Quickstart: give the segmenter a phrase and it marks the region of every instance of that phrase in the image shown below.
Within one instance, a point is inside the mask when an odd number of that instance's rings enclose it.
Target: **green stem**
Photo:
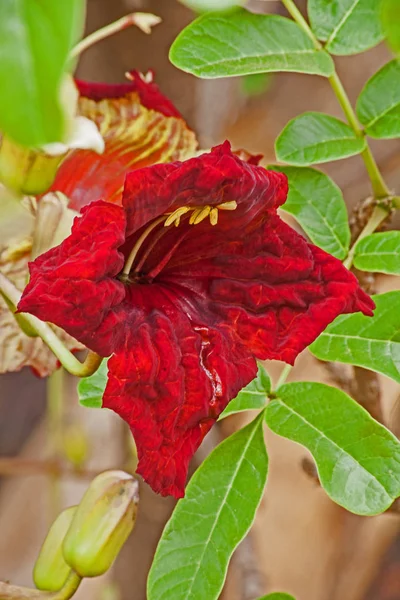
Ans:
[[[373,233],[380,224],[386,219],[388,215],[388,211],[380,206],[376,206],[372,212],[371,216],[350,250],[347,258],[343,261],[343,265],[349,269],[351,268],[354,258],[356,246],[360,240],[369,235]]]
[[[359,123],[356,115],[341,81],[336,71],[333,75],[328,78],[330,84],[343,111],[349,124],[357,136],[364,138],[364,133]],[[390,197],[390,192],[380,172],[377,164],[373,156],[367,141],[366,142],[366,148],[361,154],[369,176],[375,199],[380,199]],[[321,50],[323,47],[312,31],[307,22],[292,0],[281,0],[286,9],[295,21],[312,41],[316,49]]]
[[[370,179],[375,198],[380,199],[390,197],[390,191],[387,186],[380,171],[373,155],[367,141],[366,146],[361,154]],[[360,126],[353,108],[341,81],[336,72],[328,79],[338,100],[350,126],[358,137],[364,138],[364,133]]]
[[[132,249],[126,261],[123,269],[121,278],[125,280],[129,278],[129,275],[136,257],[143,243],[150,233],[162,222],[166,220],[166,216],[164,215],[151,222],[150,224],[144,231],[138,239]]]
[[[61,590],[53,594],[50,600],[69,600],[75,593],[79,587],[82,580],[83,579],[74,572],[72,570],[66,582]]]
[[[83,364],[70,352],[49,325],[33,316],[26,313],[22,313],[18,315],[45,343],[56,356],[67,371],[76,376],[81,377],[85,377],[94,373],[98,368],[102,360],[96,353],[89,352]],[[8,301],[17,306],[21,297],[21,293],[10,280],[0,273],[0,290],[2,295],[6,297]]]
[[[286,9],[293,19],[301,28],[311,40],[314,44],[317,49],[322,49],[322,45],[315,36],[312,31],[307,22],[293,1],[294,0],[281,0]]]
[[[81,582],[81,578],[75,573],[72,571],[62,589],[56,592],[46,592],[35,589],[18,586],[16,586],[2,582],[0,582],[0,600],[69,600],[76,592]]]
[[[62,449],[63,406],[63,397],[64,373],[63,369],[59,369],[47,378],[47,398],[46,423],[47,429],[46,433],[47,437],[48,453],[50,460],[60,460]],[[62,498],[61,494],[59,473],[55,472],[51,474],[49,482],[50,488],[51,516],[51,523],[62,510]]]
[[[292,365],[286,364],[283,369],[280,375],[275,389],[278,390],[286,381],[288,376],[291,371],[292,367]]]
[[[151,27],[161,22],[161,18],[151,14],[147,15],[147,20],[145,21],[140,15],[140,13],[131,13],[105,26],[89,35],[76,45],[71,53],[71,57],[76,57],[93,45],[121,31],[134,25],[138,26],[143,31],[146,33],[151,33]]]

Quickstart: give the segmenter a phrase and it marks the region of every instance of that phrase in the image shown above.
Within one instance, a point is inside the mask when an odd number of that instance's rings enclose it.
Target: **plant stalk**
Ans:
[[[62,589],[56,592],[46,592],[35,589],[12,585],[4,582],[0,582],[0,600],[29,600],[33,599],[38,600],[69,600],[76,592],[81,582],[81,578],[75,573],[72,571]]]
[[[50,460],[60,460],[62,451],[63,406],[63,397],[64,373],[62,367],[47,378],[47,389],[46,393],[47,397],[46,420],[46,438]],[[49,482],[49,489],[51,513],[50,517],[52,522],[62,510],[62,498],[60,486],[60,472],[54,472],[50,475]]]
[[[143,31],[146,33],[150,33],[151,27],[161,22],[161,18],[150,14],[146,15],[147,19],[145,22],[142,13],[131,13],[103,27],[89,35],[78,43],[71,52],[71,57],[74,58],[78,56],[87,49],[106,38],[110,37],[117,33],[134,25],[138,26]]]
[[[343,111],[350,126],[358,137],[365,137],[356,115],[341,81],[336,71],[333,75],[328,78],[330,84]],[[370,179],[375,199],[382,199],[390,196],[390,192],[377,165],[367,141],[366,142],[366,148],[361,154]],[[324,48],[315,36],[307,22],[293,1],[294,0],[281,0],[286,9],[294,20],[312,41],[317,51]]]
[[[35,333],[39,336],[55,355],[66,370],[73,375],[80,377],[85,377],[89,376],[95,372],[102,362],[102,358],[90,350],[83,363],[78,360],[66,347],[53,330],[48,324],[27,313],[22,313],[18,316],[25,321]],[[21,297],[21,293],[7,277],[0,273],[0,292],[13,306],[17,306]]]
[[[286,364],[283,369],[280,375],[275,389],[278,390],[286,381],[291,371],[292,367],[292,365],[288,364]]]
[[[343,262],[343,265],[349,269],[351,268],[354,258],[356,246],[359,241],[369,235],[373,233],[382,222],[387,218],[388,214],[387,210],[379,206],[375,206],[375,207],[368,221],[358,237],[352,246],[347,257]]]

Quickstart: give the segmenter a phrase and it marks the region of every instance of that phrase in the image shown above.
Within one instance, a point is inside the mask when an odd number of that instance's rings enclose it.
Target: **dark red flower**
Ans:
[[[374,305],[371,299],[361,290],[355,277],[336,259],[312,245],[283,222],[276,212],[287,196],[286,176],[240,160],[226,143],[210,152],[182,163],[159,165],[131,172],[126,179],[122,207],[100,201],[89,204],[75,222],[71,237],[30,264],[31,278],[18,308],[57,325],[103,356],[111,356],[103,405],[118,412],[130,425],[137,444],[139,460],[138,472],[160,493],[182,497],[190,458],[227,403],[257,374],[256,359],[277,359],[292,363],[338,314],[359,311],[371,316]]]
[[[80,95],[78,108],[79,114],[92,120],[96,123],[105,141],[105,152],[100,155],[90,150],[76,150],[70,153],[60,166],[51,190],[63,192],[69,199],[70,208],[78,210],[90,202],[101,198],[107,201],[120,204],[122,200],[122,192],[126,173],[130,170],[158,163],[181,160],[194,152],[197,146],[195,136],[171,102],[160,91],[156,84],[152,82],[152,73],[145,76],[133,70],[130,74],[131,81],[118,85],[113,85],[76,81]]]

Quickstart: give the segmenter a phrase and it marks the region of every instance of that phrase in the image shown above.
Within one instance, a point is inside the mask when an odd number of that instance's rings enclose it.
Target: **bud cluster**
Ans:
[[[103,574],[110,568],[135,525],[138,501],[138,482],[130,475],[122,471],[108,471],[97,476],[90,485],[79,505],[71,507],[62,512],[53,524],[44,542],[34,568],[33,576],[36,587],[44,591],[54,592],[62,589],[73,573],[80,578],[89,577],[96,577]]]

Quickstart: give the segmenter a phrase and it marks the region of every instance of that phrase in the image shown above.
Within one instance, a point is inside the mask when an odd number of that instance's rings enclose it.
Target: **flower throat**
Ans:
[[[189,220],[189,225],[197,225],[209,217],[211,226],[217,225],[218,221],[218,210],[232,211],[236,209],[237,205],[236,201],[229,201],[220,204],[215,207],[208,205],[201,207],[197,207],[183,206],[170,213],[166,213],[152,221],[139,237],[135,243],[126,261],[119,279],[123,282],[149,283],[164,267],[168,262],[175,251],[188,232],[184,231],[157,266],[152,269],[149,273],[142,273],[142,269],[147,259],[158,242],[172,225],[179,226],[182,218],[191,213]],[[157,232],[142,256],[138,261],[138,254],[143,245],[150,235],[162,222],[165,226]]]

